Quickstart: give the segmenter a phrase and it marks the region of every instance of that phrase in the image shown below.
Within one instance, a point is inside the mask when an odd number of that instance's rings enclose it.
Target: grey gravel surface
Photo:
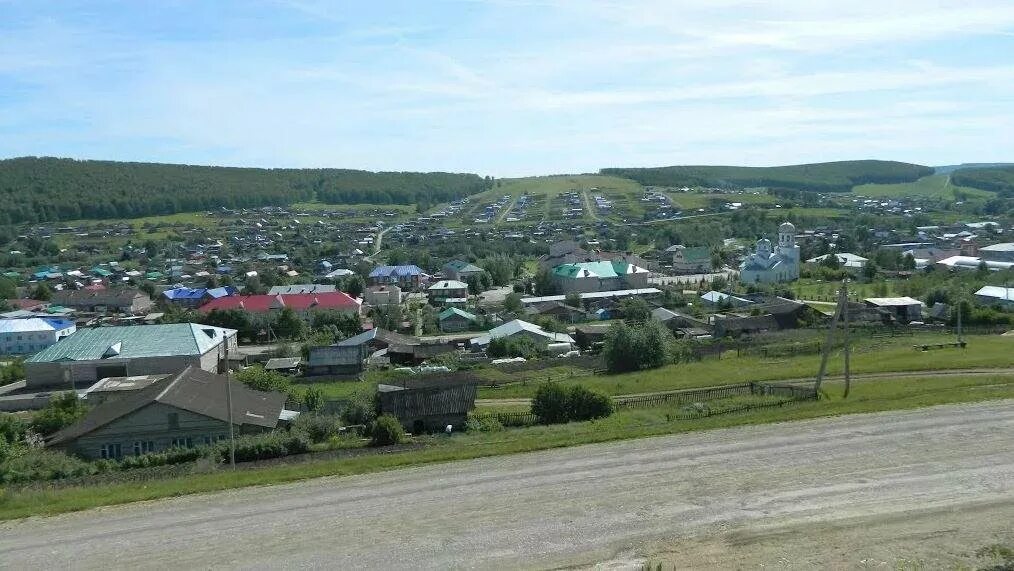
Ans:
[[[904,536],[904,522],[932,509],[935,520],[975,508],[991,515],[982,522],[983,541],[996,539],[995,519],[1014,517],[1014,401],[995,402],[727,429],[437,465],[352,477],[319,479],[295,484],[227,491],[0,524],[0,567],[19,569],[110,568],[464,568],[518,568],[575,566],[605,562],[607,567],[639,566],[640,559],[674,544],[707,544],[712,552],[735,554],[727,536],[790,526],[820,526],[862,518],[865,523],[852,533],[878,535],[878,525],[891,523],[890,534]],[[814,542],[803,533],[790,533],[771,541],[799,542],[800,563],[813,564]],[[976,534],[976,519],[962,523],[963,533]]]

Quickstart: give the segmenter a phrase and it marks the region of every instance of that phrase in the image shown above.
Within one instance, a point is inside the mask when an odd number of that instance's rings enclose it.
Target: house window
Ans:
[[[135,455],[141,455],[154,452],[155,450],[153,441],[135,441],[133,446]]]
[[[117,443],[103,444],[100,449],[100,457],[103,459],[119,459],[122,455],[121,448],[121,444]]]
[[[168,429],[179,429],[179,417],[178,413],[170,413],[166,416],[168,416]]]
[[[178,448],[192,448],[193,446],[192,437],[181,437],[172,439],[170,443],[171,447]]]

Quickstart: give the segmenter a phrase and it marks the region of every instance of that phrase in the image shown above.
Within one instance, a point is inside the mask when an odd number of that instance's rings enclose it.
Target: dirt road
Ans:
[[[610,568],[639,567],[645,562],[663,561],[675,567],[723,568],[769,564],[793,568],[842,567],[896,568],[903,561],[919,560],[922,568],[950,567],[965,561],[982,545],[1014,541],[1014,400],[720,430],[573,448],[197,496],[0,524],[0,567],[23,569],[83,568],[304,567],[357,568],[500,568],[577,566],[605,562]]]

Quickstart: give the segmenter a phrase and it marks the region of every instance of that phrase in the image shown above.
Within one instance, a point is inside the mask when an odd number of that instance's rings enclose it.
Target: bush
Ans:
[[[42,449],[30,449],[23,454],[12,457],[0,465],[0,482],[7,484],[34,481],[42,481],[85,476],[97,473],[100,468],[97,464],[87,462],[59,451]]]
[[[275,371],[268,371],[259,365],[255,365],[237,372],[234,376],[235,380],[239,381],[251,388],[256,390],[289,393],[291,383],[289,378]]]
[[[546,351],[545,344],[541,344],[526,335],[516,335],[518,336],[496,338],[492,340],[488,345],[486,351],[488,356],[492,358],[507,358],[522,357],[528,359],[536,358]]]
[[[55,432],[73,424],[88,412],[86,407],[73,392],[67,392],[52,398],[45,408],[35,414],[31,422],[32,429],[36,432],[43,435],[49,435]]]
[[[562,423],[608,417],[613,413],[614,407],[611,399],[606,395],[591,390],[581,385],[575,385],[567,389],[558,384],[546,383],[539,387],[532,401],[532,412],[541,424],[549,424]]]
[[[604,394],[593,391],[581,385],[573,385],[567,393],[569,420],[576,421],[588,420],[607,417],[613,413],[614,409],[613,403],[610,397]]]
[[[318,411],[323,407],[325,400],[323,391],[317,387],[309,387],[306,391],[303,397],[304,403],[308,410],[314,412]]]
[[[558,384],[552,383],[544,383],[538,389],[532,401],[532,412],[538,419],[540,423],[545,424],[563,423],[568,421],[568,400],[566,390]]]
[[[310,442],[317,443],[325,442],[334,436],[338,435],[341,424],[339,417],[331,415],[324,415],[303,413],[298,416],[292,427],[292,432],[305,436]]]
[[[468,418],[466,425],[466,431],[471,432],[499,432],[504,430],[504,427],[496,417],[488,416],[475,417],[473,416]]]
[[[381,415],[376,419],[371,432],[371,446],[386,446],[401,443],[404,438],[404,432],[400,423],[395,417],[388,415]]]
[[[632,326],[624,323],[617,323],[611,326],[606,336],[604,346],[604,356],[608,371],[613,372],[622,372],[661,367],[669,361],[674,340],[671,333],[660,322],[649,320]]]
[[[0,441],[10,444],[14,444],[20,442],[23,438],[28,427],[27,424],[18,417],[12,414],[0,413]]]
[[[379,409],[379,396],[377,392],[373,391],[359,391],[350,397],[348,405],[342,412],[341,417],[347,425],[370,425],[377,417]]]
[[[201,458],[210,457],[214,450],[210,447],[204,446],[193,448],[171,448],[162,452],[145,454],[138,456],[124,456],[118,463],[119,469],[129,469],[171,465],[195,461]]]
[[[290,455],[305,453],[309,450],[310,444],[306,437],[298,434],[287,434],[274,432],[269,434],[245,437],[237,440],[235,454],[236,462],[245,462],[283,457]],[[219,455],[223,462],[229,462],[229,447],[227,443],[218,449]]]

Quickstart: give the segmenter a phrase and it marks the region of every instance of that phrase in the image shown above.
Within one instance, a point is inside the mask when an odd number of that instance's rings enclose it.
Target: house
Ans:
[[[795,226],[789,222],[784,222],[779,226],[778,235],[778,245],[773,250],[769,239],[761,239],[757,241],[754,253],[747,256],[740,266],[740,281],[745,284],[762,283],[779,283],[793,281],[799,278],[800,264],[800,248],[795,242]]]
[[[454,260],[444,265],[442,269],[445,278],[453,280],[463,281],[467,281],[469,277],[481,275],[484,270],[476,265],[459,260]]]
[[[710,328],[709,324],[705,321],[660,307],[652,310],[651,314],[653,319],[659,321],[668,328],[673,331],[689,329],[702,330],[706,331]]]
[[[851,253],[831,253],[809,259],[807,263],[817,264],[825,262],[831,256],[835,256],[840,267],[847,270],[852,270],[861,271],[868,264],[868,259]]]
[[[730,308],[736,308],[745,307],[755,303],[751,300],[712,290],[700,296],[702,303],[710,307],[715,308],[723,306]]]
[[[988,286],[984,286],[974,293],[975,298],[980,304],[990,306],[998,306],[1006,310],[1010,310],[1014,309],[1014,287]]]
[[[400,304],[402,299],[402,291],[400,287],[395,285],[375,285],[367,287],[364,293],[364,299],[365,303],[371,306],[392,305]]]
[[[373,285],[386,285],[394,284],[406,289],[414,289],[419,287],[425,274],[417,265],[398,265],[394,266],[386,265],[375,267],[369,274],[369,282]]]
[[[193,288],[181,287],[163,291],[161,295],[163,300],[168,303],[182,307],[195,309],[212,300],[235,295],[238,293],[238,289],[232,286],[226,286],[215,288]]]
[[[70,386],[84,387],[106,377],[176,373],[192,365],[207,371],[216,371],[227,350],[232,353],[238,352],[235,330],[191,323],[123,326],[82,329],[31,357],[25,363],[28,388]]]
[[[50,302],[30,299],[6,299],[8,306],[15,310],[19,310],[33,312],[38,312],[43,311],[50,306]]]
[[[46,442],[46,447],[61,449],[89,459],[117,459],[127,455],[140,455],[159,452],[172,448],[187,448],[210,445],[228,437],[230,415],[235,429],[240,435],[270,431],[276,427],[283,412],[286,395],[282,393],[256,391],[226,377],[193,366],[155,381],[123,397],[105,402],[92,409],[78,422],[52,435]],[[227,406],[227,383],[231,384],[232,411]]]
[[[696,274],[712,272],[715,268],[712,259],[711,251],[706,247],[702,246],[698,247],[688,247],[681,245],[672,245],[664,251],[671,255],[674,274]]]
[[[443,354],[458,351],[454,345],[446,343],[428,343],[424,344],[416,343],[414,344],[391,344],[386,350],[386,355],[391,364],[407,366],[412,366],[419,365],[435,357]]]
[[[475,408],[476,385],[468,383],[460,384],[413,387],[407,387],[383,384],[378,385],[379,407],[380,413],[392,415],[398,419],[405,429],[415,434],[430,432],[442,432],[448,424],[458,430],[462,430],[466,422],[469,411]]]
[[[480,349],[487,347],[492,340],[517,336],[527,336],[540,343],[553,344],[567,344],[571,345],[575,343],[573,338],[568,334],[550,332],[537,325],[516,319],[489,330],[483,335],[471,339],[470,344],[473,348]]]
[[[552,317],[564,323],[576,323],[586,321],[590,319],[589,313],[585,310],[579,307],[574,307],[560,301],[549,301],[526,306],[524,312],[526,316],[543,316]]]
[[[1002,271],[1014,269],[1014,262],[990,261],[978,257],[964,256],[954,256],[937,261],[935,265],[941,269],[954,270],[977,270],[984,266],[989,271]]]
[[[148,312],[154,304],[147,294],[136,289],[105,289],[101,290],[62,290],[53,292],[51,304],[72,308],[79,311],[102,313],[123,313],[135,315]]]
[[[332,293],[338,290],[334,285],[314,284],[300,284],[297,285],[272,286],[268,292],[268,295],[290,294],[303,294],[326,293]]]
[[[302,362],[301,358],[297,357],[281,357],[268,359],[264,366],[264,370],[292,373],[297,372]]]
[[[0,355],[23,355],[35,353],[55,344],[75,332],[76,328],[74,322],[68,319],[45,317],[33,317],[24,319],[0,319]]]
[[[579,292],[596,292],[626,289],[637,289],[646,287],[649,271],[642,267],[622,261],[598,261],[561,264],[552,269],[551,277],[559,290],[564,293]]]
[[[210,301],[199,308],[202,313],[208,313],[212,311],[239,310],[254,314],[265,314],[279,312],[286,308],[290,308],[300,316],[307,317],[314,311],[335,311],[355,315],[359,315],[361,307],[361,302],[340,291],[335,292],[313,293],[243,295],[221,298]]]
[[[891,298],[868,298],[864,299],[864,304],[868,307],[875,308],[889,313],[897,320],[903,322],[916,321],[921,320],[923,304],[921,301],[908,297],[895,297]]]
[[[608,332],[611,326],[607,324],[586,324],[576,326],[574,336],[576,345],[582,350],[587,350],[603,343]]]
[[[323,375],[342,376],[355,376],[362,372],[366,366],[364,362],[369,355],[369,348],[364,343],[355,345],[335,345],[310,347],[305,374],[309,376]]]
[[[999,243],[988,246],[978,248],[978,256],[989,262],[1001,262],[1014,263],[1014,243]]]
[[[469,289],[467,284],[463,282],[455,280],[442,280],[435,283],[427,288],[427,294],[431,302],[436,303],[442,302],[448,300],[457,300],[468,297],[469,293]]]
[[[478,318],[473,314],[454,307],[443,310],[437,317],[437,319],[440,330],[445,333],[467,331],[477,324]]]

